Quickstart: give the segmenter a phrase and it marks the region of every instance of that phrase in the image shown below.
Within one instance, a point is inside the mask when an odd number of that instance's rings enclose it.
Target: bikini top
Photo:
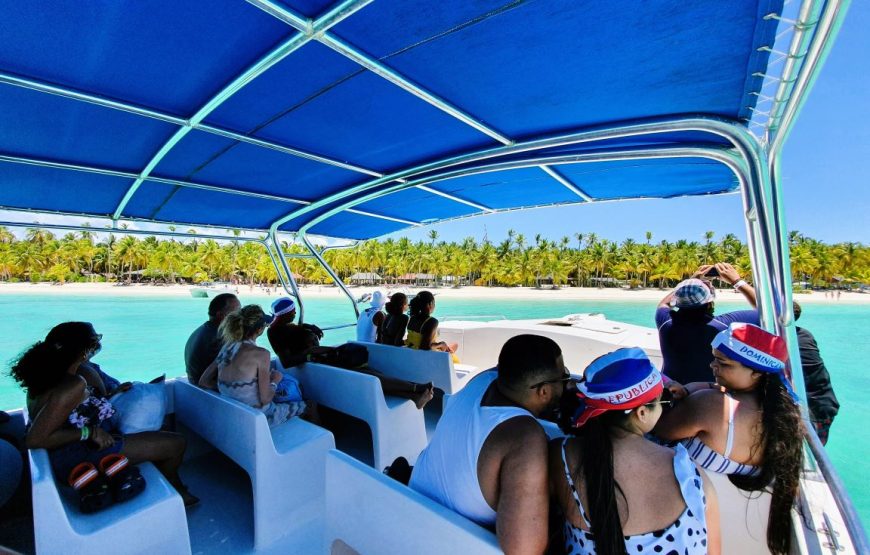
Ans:
[[[689,457],[685,449],[679,443],[675,449],[673,468],[686,508],[672,524],[665,529],[624,537],[626,553],[630,554],[643,553],[707,554],[706,502],[700,473]],[[573,497],[582,519],[590,531],[575,526],[566,519],[564,523],[565,553],[571,555],[595,555],[594,536],[591,531],[591,524],[583,508],[568,466],[565,448],[568,438],[564,438],[562,445],[562,457],[565,475]]]
[[[259,407],[260,403],[258,383],[258,378],[256,376],[250,380],[241,380],[227,381],[218,379],[218,390],[222,394],[254,407]],[[254,341],[247,340],[236,342],[228,343],[223,346],[217,357],[217,364],[219,372],[233,361],[243,343],[255,345]]]
[[[407,346],[413,349],[420,349],[420,345],[422,344],[422,331],[431,316],[429,316],[422,322],[418,331],[412,330],[409,324],[407,331],[407,337],[405,342]],[[438,342],[437,333],[433,340],[433,343]]]
[[[753,475],[760,473],[760,468],[754,465],[737,463],[729,458],[733,447],[734,427],[734,418],[739,402],[726,392],[725,396],[728,403],[729,418],[725,454],[720,454],[702,442],[700,438],[694,437],[683,441],[682,443],[691,458],[700,466],[706,470],[722,474]]]

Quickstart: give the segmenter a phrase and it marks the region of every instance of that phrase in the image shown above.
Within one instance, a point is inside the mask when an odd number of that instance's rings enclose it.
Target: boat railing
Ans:
[[[335,330],[344,329],[357,326],[357,322],[350,322],[352,323],[341,324],[330,326],[319,326],[322,331],[330,331]]]
[[[822,474],[842,517],[856,553],[870,553],[870,542],[859,516],[847,492],[846,487],[834,467],[814,428],[810,423],[806,421],[806,440],[818,470]],[[836,534],[827,515],[823,515],[831,537],[833,545],[838,545],[835,538]]]
[[[506,316],[501,314],[489,315],[483,314],[485,315],[446,315],[440,318],[440,322],[455,321],[480,321],[503,320],[507,320]]]

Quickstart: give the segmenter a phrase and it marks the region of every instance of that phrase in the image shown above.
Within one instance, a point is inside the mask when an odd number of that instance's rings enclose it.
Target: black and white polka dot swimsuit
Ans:
[[[624,537],[627,554],[693,555],[707,553],[707,533],[705,513],[706,499],[703,492],[702,480],[697,468],[681,444],[675,447],[674,470],[686,507],[682,514],[671,525],[664,529],[637,535]],[[588,555],[595,554],[595,548],[592,532],[574,526],[566,519],[564,525],[565,553],[571,555]],[[581,503],[567,464],[565,451],[566,437],[562,446],[562,458],[568,484],[581,516],[587,527],[591,526]]]

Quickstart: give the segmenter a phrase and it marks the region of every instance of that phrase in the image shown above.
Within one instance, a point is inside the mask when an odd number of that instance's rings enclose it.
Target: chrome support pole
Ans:
[[[126,206],[141,185],[169,152],[189,133],[193,125],[198,125],[209,115],[237,92],[291,54],[315,38],[315,34],[323,32],[340,22],[368,4],[373,0],[346,0],[310,24],[310,29],[295,35],[278,46],[248,68],[206,102],[188,121],[187,125],[178,129],[151,159],[125,194],[114,213],[112,219],[116,220],[120,218]]]
[[[659,134],[680,131],[694,131],[705,132],[725,139],[732,143],[744,159],[758,156],[755,147],[757,140],[747,129],[736,122],[722,118],[701,116],[663,119],[630,123],[614,128],[599,127],[584,131],[554,136],[485,149],[411,167],[355,186],[322,198],[290,213],[273,222],[270,228],[275,229],[287,222],[305,214],[363,192],[372,190],[387,183],[451,167],[479,162],[494,158],[550,148],[591,143],[611,139]]]
[[[309,252],[313,255],[335,283],[344,293],[351,302],[356,318],[359,319],[359,310],[355,299],[342,280],[332,268],[325,260],[320,252],[318,252],[305,233],[300,233],[296,236],[301,238],[303,244],[308,248]]]
[[[260,239],[249,237],[239,237],[204,234],[191,235],[187,233],[157,230],[146,230],[115,228],[102,228],[79,225],[65,224],[56,224],[33,222],[0,221],[0,226],[5,227],[32,228],[39,228],[63,231],[70,231],[89,232],[95,234],[104,233],[108,234],[135,235],[195,239],[210,239],[220,241],[260,242]]]
[[[746,182],[745,167],[743,161],[729,150],[704,147],[669,147],[651,149],[635,148],[611,151],[599,151],[592,153],[558,155],[554,156],[538,156],[527,159],[517,159],[504,162],[467,167],[457,170],[426,174],[426,176],[396,184],[386,188],[378,189],[370,193],[339,204],[309,221],[300,228],[300,233],[305,233],[319,223],[355,205],[388,195],[412,187],[423,188],[427,184],[456,177],[546,165],[563,165],[632,159],[681,158],[705,158],[715,160],[729,167],[735,174],[741,183]]]
[[[278,280],[284,290],[288,294],[292,294],[292,292],[288,285],[278,261],[273,252],[270,243],[265,239],[261,244],[263,245],[275,269]]]
[[[300,294],[292,271],[287,261],[276,232],[270,232],[269,237],[275,249],[277,257],[285,271],[291,291],[287,292],[296,299],[298,318],[300,324],[304,322],[304,305],[303,300]]]

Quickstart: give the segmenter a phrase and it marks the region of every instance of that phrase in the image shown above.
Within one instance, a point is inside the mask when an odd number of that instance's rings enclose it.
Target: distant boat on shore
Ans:
[[[198,286],[190,287],[190,295],[195,298],[203,298],[214,297],[220,294],[227,293],[238,294],[238,288],[230,284],[222,283],[209,284],[203,283]]]

